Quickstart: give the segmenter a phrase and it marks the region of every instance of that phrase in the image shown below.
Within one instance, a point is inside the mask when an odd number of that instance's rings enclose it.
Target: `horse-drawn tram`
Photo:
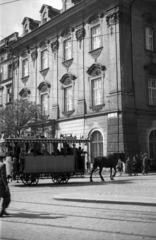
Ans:
[[[78,175],[82,176],[85,172],[85,152],[82,150],[88,145],[89,141],[88,139],[64,138],[56,139],[36,138],[27,137],[23,138],[9,138],[5,139],[6,145],[9,148],[14,149],[13,167],[12,176],[13,174],[13,180],[20,180],[26,185],[34,185],[38,183],[40,178],[41,179],[51,178],[54,183],[67,183],[70,178]]]

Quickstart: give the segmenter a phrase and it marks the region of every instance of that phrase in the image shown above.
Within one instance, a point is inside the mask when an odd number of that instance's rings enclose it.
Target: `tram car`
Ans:
[[[38,183],[40,178],[41,179],[51,178],[54,183],[67,183],[70,178],[74,176],[83,176],[85,172],[85,153],[83,149],[88,145],[89,141],[88,139],[84,140],[84,139],[69,138],[63,139],[65,138],[56,139],[36,138],[26,137],[24,138],[9,138],[5,139],[6,145],[9,149],[10,146],[13,150],[12,169],[12,179],[17,181],[21,180],[25,185],[34,185]],[[6,156],[6,165],[8,165],[7,158]]]

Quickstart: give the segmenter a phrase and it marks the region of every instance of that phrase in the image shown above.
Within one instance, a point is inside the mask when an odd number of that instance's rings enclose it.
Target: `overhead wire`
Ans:
[[[4,5],[12,3],[19,1],[22,1],[20,0],[16,0],[12,1],[4,3],[0,3],[0,5]]]

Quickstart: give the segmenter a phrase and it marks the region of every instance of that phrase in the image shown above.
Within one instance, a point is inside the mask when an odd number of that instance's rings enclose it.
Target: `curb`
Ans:
[[[149,206],[156,206],[156,201],[144,201],[140,199],[141,200],[133,199],[131,200],[127,197],[122,197],[124,198],[119,197],[118,199],[112,199],[113,196],[112,195],[110,200],[110,198],[101,198],[101,199],[97,197],[97,199],[96,199],[89,197],[82,196],[82,195],[78,197],[70,196],[67,197],[66,195],[57,195],[53,197],[54,200],[63,201],[69,201],[80,202],[97,203],[114,204],[131,205]]]

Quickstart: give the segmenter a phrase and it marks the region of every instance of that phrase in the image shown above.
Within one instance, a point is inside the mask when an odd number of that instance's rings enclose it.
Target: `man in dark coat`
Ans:
[[[9,189],[7,180],[6,171],[6,166],[3,162],[3,158],[1,156],[0,159],[0,201],[2,197],[3,198],[2,207],[0,214],[0,217],[3,217],[3,215],[9,215],[6,211],[5,209],[8,207],[11,201],[11,198]]]

